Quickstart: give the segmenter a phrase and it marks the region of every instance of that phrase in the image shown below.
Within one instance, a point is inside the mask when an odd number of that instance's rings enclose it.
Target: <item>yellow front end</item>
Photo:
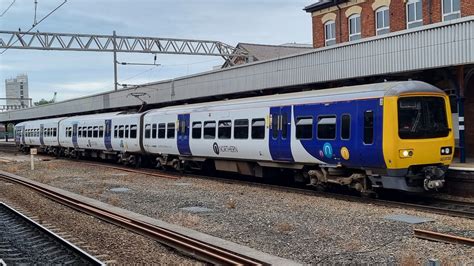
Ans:
[[[411,93],[397,96],[384,97],[383,141],[383,151],[388,173],[399,176],[404,173],[407,175],[411,173],[410,169],[419,168],[430,165],[438,166],[445,168],[452,162],[454,151],[454,136],[449,98],[445,94],[437,93]],[[442,107],[442,102],[439,98],[444,99],[445,114],[446,118],[443,127],[444,133],[437,135],[430,131],[430,127],[436,128],[439,125],[429,125],[429,119],[433,114],[426,104],[424,108],[427,118],[424,119],[416,116],[417,112],[416,99],[435,99],[438,105]],[[423,131],[429,137],[424,137],[420,134],[415,137],[410,136],[411,132]],[[409,111],[404,113],[404,117],[399,120],[399,108],[407,108]],[[403,102],[408,102],[407,107],[400,107]],[[403,123],[407,119],[408,125],[404,127]],[[410,118],[410,110],[413,110],[413,116]]]

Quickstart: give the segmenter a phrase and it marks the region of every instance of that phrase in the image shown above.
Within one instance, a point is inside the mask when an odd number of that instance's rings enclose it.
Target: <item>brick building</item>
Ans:
[[[313,41],[313,47],[318,48],[388,33],[459,18],[474,15],[474,0],[322,0],[303,9],[312,15]]]
[[[335,45],[347,45],[369,38],[384,38],[392,33],[405,31],[410,32],[414,30],[425,28],[430,24],[454,22],[466,17],[474,16],[474,0],[321,0],[304,8],[312,17],[313,48],[320,48],[331,47]],[[372,82],[384,80],[400,80],[413,79],[422,80],[444,89],[450,95],[452,108],[458,154],[461,152],[470,157],[474,157],[474,62],[469,64],[430,69],[414,72],[410,71],[369,78],[363,76],[359,79],[340,81],[347,85],[363,82]],[[453,43],[457,37],[461,37],[462,32],[452,32]],[[459,52],[459,54],[472,52],[474,47]],[[442,52],[433,56],[441,57],[447,55]],[[410,34],[396,36],[409,38]],[[402,46],[398,49],[407,49]]]

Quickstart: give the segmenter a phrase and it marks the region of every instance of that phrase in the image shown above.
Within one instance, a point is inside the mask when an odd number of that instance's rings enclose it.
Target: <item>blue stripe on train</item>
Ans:
[[[44,143],[44,124],[40,124],[40,143],[43,147]]]
[[[272,160],[276,161],[280,161],[293,162],[294,160],[291,149],[291,138],[292,134],[291,129],[291,122],[292,106],[285,106],[283,107],[270,107],[270,114],[272,118],[272,124],[278,124],[277,128],[274,128],[274,125],[271,126],[269,132],[269,147]],[[281,127],[281,130],[277,130],[278,127]]]
[[[78,144],[78,126],[76,122],[75,124],[73,124],[72,140],[74,148],[78,148],[79,147]]]
[[[336,164],[340,163],[347,167],[386,168],[383,156],[382,144],[383,130],[383,108],[380,104],[380,99],[376,99],[369,99],[339,102],[311,104],[298,106],[294,106],[294,121],[296,122],[298,117],[307,116],[313,116],[313,138],[308,140],[304,139],[299,140],[306,151],[314,157],[329,164]],[[331,140],[321,140],[317,138],[317,130],[318,116],[336,115],[337,119],[336,128],[336,138]],[[368,110],[373,110],[374,114],[374,142],[370,145],[363,144],[364,132],[364,112]],[[349,114],[351,118],[350,125],[350,140],[341,140],[341,118],[343,114]],[[350,156],[348,160],[342,159],[341,150],[344,146],[347,148]]]
[[[108,119],[106,120],[105,121],[105,131],[104,140],[104,144],[107,150],[110,151],[112,150],[111,137],[112,133],[112,120]]]
[[[178,121],[179,121],[178,125],[177,144],[180,155],[191,156],[192,154],[190,148],[189,137],[190,139],[190,114],[182,114],[178,115]],[[181,123],[185,122],[183,123],[185,123],[184,131],[182,131]]]

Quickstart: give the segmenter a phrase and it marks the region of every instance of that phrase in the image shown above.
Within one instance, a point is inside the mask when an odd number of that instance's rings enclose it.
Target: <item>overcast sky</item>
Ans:
[[[68,0],[66,4],[36,27],[40,32],[55,32],[101,34],[111,34],[114,29],[118,35],[125,35],[217,40],[234,46],[240,42],[271,44],[280,44],[293,42],[311,44],[311,17],[301,9],[315,2],[310,0],[151,0],[130,1],[118,0]],[[113,89],[113,53],[81,52],[69,52],[10,49],[0,56],[0,65],[1,95],[5,95],[4,80],[22,73],[28,74],[30,95],[35,102],[41,98],[51,99],[56,90],[58,101],[81,96],[88,95]],[[161,80],[209,70],[214,66],[222,64],[222,59],[215,57],[189,56],[172,56],[158,55],[159,67],[141,66],[119,66],[119,83],[137,84]],[[27,30],[31,27],[34,17],[34,0],[17,0],[0,19],[0,30]],[[64,1],[62,0],[38,0],[37,18],[41,18]],[[118,54],[118,61],[153,63],[153,55],[132,54]],[[0,15],[11,4],[13,0],[0,0]]]

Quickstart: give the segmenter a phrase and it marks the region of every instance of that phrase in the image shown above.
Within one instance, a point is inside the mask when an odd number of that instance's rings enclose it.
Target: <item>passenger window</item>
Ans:
[[[165,138],[166,128],[166,124],[164,123],[160,123],[158,126],[158,137],[159,139],[163,139]]]
[[[341,139],[346,140],[350,139],[350,127],[351,119],[350,115],[346,114],[343,114],[341,118]]]
[[[192,138],[195,139],[201,139],[202,131],[202,123],[200,122],[193,122],[192,127]]]
[[[246,119],[239,119],[234,121],[234,139],[248,139],[249,131],[249,121]]]
[[[82,135],[84,138],[87,137],[87,128],[85,127],[83,127],[83,134]]]
[[[98,127],[96,126],[94,127],[93,136],[94,138],[98,138]]]
[[[126,125],[125,128],[125,138],[129,138],[129,125]]]
[[[78,130],[78,138],[81,138],[82,136],[82,127],[79,127]]]
[[[296,120],[296,139],[312,139],[313,137],[313,117],[308,116],[310,117],[298,117]]]
[[[175,137],[175,123],[168,123],[167,126],[167,138],[170,139],[174,139]]]
[[[215,138],[216,130],[216,122],[214,121],[205,121],[204,124],[204,139],[213,139]]]
[[[117,138],[118,136],[118,126],[114,126],[114,138]]]
[[[121,125],[119,127],[119,138],[124,138],[124,127],[125,126]]]
[[[57,128],[53,128],[53,137],[56,137],[57,135]]]
[[[88,127],[88,137],[91,138],[92,138],[93,134],[93,130],[92,127]],[[71,134],[71,131],[70,132]]]
[[[252,122],[252,131],[251,135],[252,139],[264,139],[265,137],[265,119],[253,119]]]
[[[364,144],[373,144],[374,136],[374,132],[373,134],[374,128],[374,115],[372,110],[368,110],[370,111],[365,111],[364,116]]]
[[[152,136],[150,136],[154,139],[158,138],[157,137],[157,124],[152,124]],[[164,139],[164,136],[163,137]]]
[[[99,138],[103,138],[104,134],[104,127],[103,126],[99,126]]]
[[[277,139],[278,137],[278,127],[279,123],[280,115],[272,115],[272,137],[273,139]]]
[[[282,121],[281,124],[282,128],[281,129],[281,137],[282,139],[286,139],[287,138],[288,130],[288,115],[286,113],[282,113],[281,117],[280,115]]]
[[[146,124],[145,127],[145,138],[148,139],[150,138],[151,134],[151,126],[150,124]]]
[[[335,139],[336,135],[336,116],[319,116],[318,119],[318,130],[317,135],[318,139]]]
[[[135,139],[136,139],[137,135],[137,125],[131,125],[130,128],[130,138]]]
[[[224,121],[219,121],[218,130],[218,138],[221,139],[230,139],[231,137],[232,125],[231,120],[226,120]]]

